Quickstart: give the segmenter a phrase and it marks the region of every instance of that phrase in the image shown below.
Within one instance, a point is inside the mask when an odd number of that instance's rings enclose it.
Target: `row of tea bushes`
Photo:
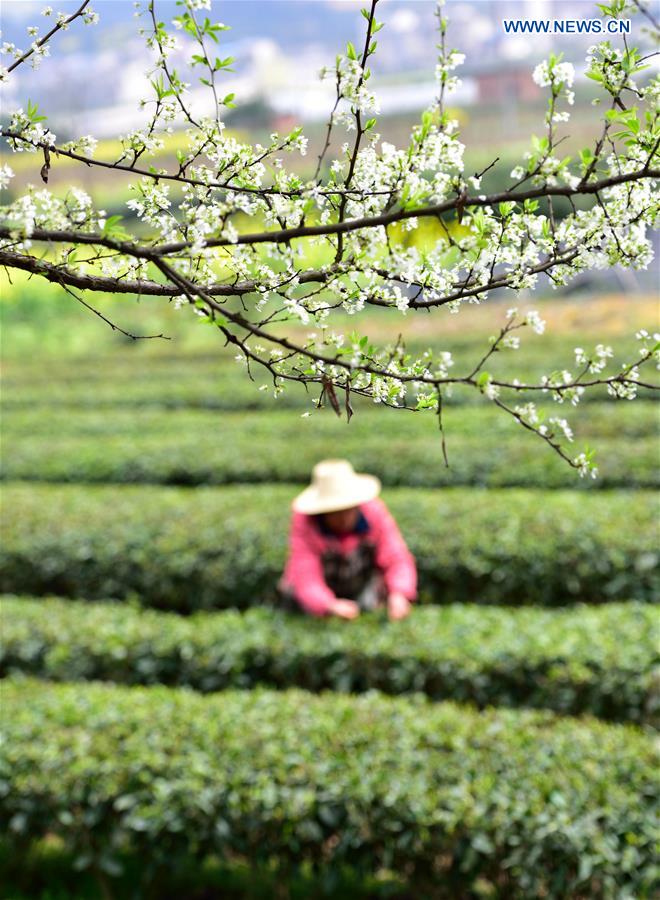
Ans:
[[[76,378],[76,363],[71,363],[71,370],[44,381],[19,372],[2,379],[3,393],[2,405],[6,409],[26,410],[47,403],[51,409],[73,406],[91,409],[131,408],[135,412],[150,408],[175,410],[194,409],[213,411],[269,411],[276,407],[303,411],[315,409],[322,390],[318,384],[304,385],[291,384],[283,391],[275,390],[272,380],[261,374],[253,381],[241,370],[235,371],[228,366],[216,366],[208,378],[203,371],[197,374],[193,356],[189,361],[181,362],[186,368],[178,369],[173,364],[171,373],[156,374],[137,368],[128,379],[116,378],[113,371],[105,372],[106,380],[97,383],[84,377]],[[472,388],[457,388],[446,398],[445,406],[470,408],[490,404],[480,392]],[[581,407],[613,401],[605,387],[593,387],[582,397]],[[508,398],[513,403],[531,400],[541,404],[549,399],[542,391],[526,391],[523,399],[512,395]],[[374,407],[373,401],[357,397],[350,402],[358,412]],[[644,401],[654,400],[655,391],[640,387],[637,399]],[[533,372],[522,373],[516,368],[516,376],[520,381],[532,383]],[[415,406],[414,394],[410,395],[408,406]],[[129,365],[128,372],[135,368]]]
[[[245,429],[246,419],[244,413],[227,411],[222,414],[196,409],[166,411],[149,406],[137,414],[132,408],[92,409],[70,405],[46,410],[42,402],[30,409],[12,409],[5,415],[4,430],[12,439],[30,437],[52,438],[57,436],[106,438],[116,436],[134,439],[146,433],[166,439],[174,434],[194,433],[198,437],[210,431],[232,443]],[[274,402],[272,408],[250,417],[250,423],[258,438],[275,440],[281,431],[288,440],[293,430],[297,434],[320,431],[328,438],[338,433],[358,436],[365,440],[378,429],[382,444],[402,437],[415,442],[429,436],[429,424],[435,421],[434,414],[377,407],[373,404],[354,416],[347,428],[345,416],[338,421],[332,410],[320,410],[306,422],[288,410],[279,410]],[[540,415],[576,418],[583,438],[639,438],[655,436],[660,432],[660,402],[638,400],[634,402],[615,401],[589,404],[583,410],[546,401],[536,406]],[[448,412],[444,422],[450,440],[453,434],[458,439],[484,437],[484,432],[498,441],[524,434],[514,420],[490,403],[479,408],[468,406]],[[431,429],[434,439],[438,427]]]
[[[181,612],[224,607],[245,607],[271,600],[285,560],[290,502],[297,491],[289,486],[250,486],[190,489],[144,486],[41,485],[14,483],[3,486],[4,507],[12,512],[0,522],[0,592],[40,595],[51,593],[94,600],[139,595],[143,604]],[[422,598],[436,603],[469,602],[506,605],[562,605],[573,602],[598,603],[623,597],[646,601],[658,596],[657,499],[650,491],[618,491],[583,494],[573,491],[492,490],[451,488],[439,490],[390,489],[384,496],[417,560]]]
[[[586,441],[597,449],[599,479],[583,479],[547,445],[521,427],[509,416],[494,408],[451,410],[445,416],[445,431],[450,467],[444,465],[440,436],[434,416],[377,410],[357,413],[349,425],[326,410],[304,420],[290,410],[253,415],[248,429],[243,413],[212,414],[208,412],[148,410],[137,417],[133,411],[94,412],[66,409],[45,412],[42,406],[25,413],[12,412],[4,416],[4,442],[11,451],[4,454],[0,477],[41,481],[151,483],[186,485],[285,482],[307,483],[313,465],[324,456],[349,457],[357,469],[373,473],[389,485],[436,487],[451,485],[569,487],[583,488],[652,487],[659,485],[657,421],[652,404],[641,401],[629,405],[593,404],[581,411],[581,438],[567,445],[575,456]],[[564,415],[564,408],[546,407],[548,414]]]
[[[136,609],[126,604],[81,603],[53,598],[39,600],[9,596],[2,601],[3,632],[0,647],[0,674],[22,672],[57,680],[107,680],[129,684],[165,684],[191,687],[205,692],[267,684],[280,688],[299,687],[311,690],[362,691],[375,689],[394,694],[420,691],[433,698],[473,702],[482,707],[489,705],[548,707],[566,713],[588,712],[606,719],[652,722],[657,716],[660,701],[653,673],[660,660],[660,610],[648,604],[627,603],[556,611],[472,606],[421,607],[402,623],[389,623],[380,612],[349,624],[334,620],[325,621],[263,609],[202,613],[189,617]]]
[[[451,704],[432,705],[418,697],[386,698],[373,693],[361,697],[253,690],[204,697],[188,690],[87,685],[58,685],[21,679],[4,685],[0,807],[6,837],[15,844],[15,854],[45,834],[60,836],[77,855],[79,867],[94,866],[112,878],[124,849],[139,853],[145,861],[144,879],[158,867],[196,856],[245,857],[257,866],[275,858],[284,871],[310,861],[320,867],[348,865],[372,873],[384,867],[405,874],[414,896],[465,896],[477,893],[499,898],[560,897],[651,897],[656,870],[653,815],[658,760],[650,737],[632,727],[554,717],[548,713],[495,710],[481,713]]]
[[[254,382],[246,373],[244,364],[238,364],[231,354],[222,351],[221,342],[216,340],[217,348],[213,342],[204,350],[192,348],[182,350],[169,343],[160,353],[146,354],[144,343],[140,348],[132,343],[129,351],[118,347],[111,353],[69,357],[58,355],[48,359],[47,366],[36,367],[31,360],[10,358],[5,352],[3,383],[3,403],[6,407],[29,408],[46,402],[52,409],[62,404],[93,408],[161,406],[167,408],[191,407],[222,410],[273,409],[273,380],[265,370],[253,367]],[[523,383],[539,383],[541,375],[563,368],[574,369],[573,346],[589,348],[594,345],[594,334],[576,331],[568,336],[547,334],[541,340],[523,339],[521,351],[500,353],[491,358],[488,368],[494,376],[516,377]],[[416,347],[419,352],[430,344],[454,351],[457,361],[452,371],[469,373],[489,346],[482,334],[473,339],[450,343],[431,337]],[[293,384],[286,387],[277,400],[277,405],[292,408],[310,408],[321,392],[319,385],[305,386]],[[472,388],[456,387],[447,405],[469,405],[484,402],[480,392]],[[637,358],[636,341],[627,335],[615,338],[621,361]],[[606,400],[610,397],[604,387],[586,391],[583,402]],[[527,393],[516,402],[549,399],[541,393],[532,397]],[[354,399],[355,408],[368,408],[372,402]],[[653,392],[640,388],[640,396],[653,397]]]

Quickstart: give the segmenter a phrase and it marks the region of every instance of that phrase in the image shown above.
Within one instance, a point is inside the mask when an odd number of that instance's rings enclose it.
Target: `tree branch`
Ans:
[[[209,238],[204,245],[209,248],[266,243],[286,243],[299,238],[345,233],[391,224],[413,218],[437,217],[462,205],[465,209],[492,206],[509,201],[519,203],[529,199],[537,199],[557,196],[569,198],[582,195],[593,195],[604,189],[629,182],[660,178],[660,169],[651,168],[648,164],[641,169],[608,177],[589,184],[580,184],[576,188],[544,186],[522,192],[508,191],[481,197],[454,198],[443,203],[407,210],[400,210],[380,215],[363,217],[340,222],[253,233],[239,234],[234,241],[224,238]],[[191,242],[186,241],[166,243],[147,248],[128,242],[115,240],[98,233],[42,229],[36,227],[30,236],[32,240],[91,244],[108,247],[123,253],[152,260],[157,256],[161,257],[183,252],[190,248]],[[0,238],[16,237],[15,230],[7,226],[0,226]]]
[[[70,24],[84,13],[85,8],[89,5],[90,0],[84,0],[78,10],[62,22],[57,23],[44,37],[35,42],[39,49],[48,42],[52,36]],[[7,73],[9,74],[28,59],[36,50],[32,47],[15,61],[11,66],[7,67]]]

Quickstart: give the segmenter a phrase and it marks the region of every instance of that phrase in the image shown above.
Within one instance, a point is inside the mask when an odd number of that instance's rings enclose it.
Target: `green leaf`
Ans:
[[[233,71],[230,67],[235,60],[233,57],[228,57],[223,59],[218,57],[215,60],[214,71],[218,71],[222,69],[226,69],[228,71]]]
[[[28,98],[27,107],[27,112],[29,120],[33,123],[35,123],[46,120],[46,115],[38,115],[38,107],[36,103],[32,103]]]
[[[119,230],[117,227],[119,223],[123,220],[123,215],[112,215],[107,218],[103,229],[103,233],[108,235]]]

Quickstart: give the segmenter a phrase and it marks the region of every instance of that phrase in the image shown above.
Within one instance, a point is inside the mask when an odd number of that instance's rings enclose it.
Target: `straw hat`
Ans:
[[[331,460],[320,461],[313,469],[311,485],[295,498],[292,505],[294,511],[310,515],[333,512],[354,507],[373,499],[379,494],[381,486],[380,480],[372,475],[356,474],[351,463],[345,460]]]

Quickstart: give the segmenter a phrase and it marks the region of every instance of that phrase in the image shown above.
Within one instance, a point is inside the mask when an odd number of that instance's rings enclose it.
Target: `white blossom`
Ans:
[[[523,419],[530,425],[540,425],[540,417],[536,406],[533,402],[529,402],[523,405],[516,405],[514,408],[514,412]]]
[[[573,432],[569,424],[565,418],[555,417],[549,417],[548,422],[549,425],[553,425],[561,431],[566,439],[571,443],[573,440]]]
[[[531,310],[526,313],[526,324],[530,326],[536,334],[544,334],[546,322],[540,318],[538,311]]]
[[[6,164],[2,164],[4,165],[0,165],[0,189],[7,188],[14,174],[13,170]]]
[[[575,73],[574,67],[571,63],[551,62],[545,60],[537,65],[533,73],[533,79],[537,85],[542,87],[551,85],[552,83],[565,84],[570,88],[573,84]]]
[[[580,477],[590,476],[595,479],[598,473],[598,469],[588,458],[584,452],[579,454],[573,459],[573,463],[578,469]]]

